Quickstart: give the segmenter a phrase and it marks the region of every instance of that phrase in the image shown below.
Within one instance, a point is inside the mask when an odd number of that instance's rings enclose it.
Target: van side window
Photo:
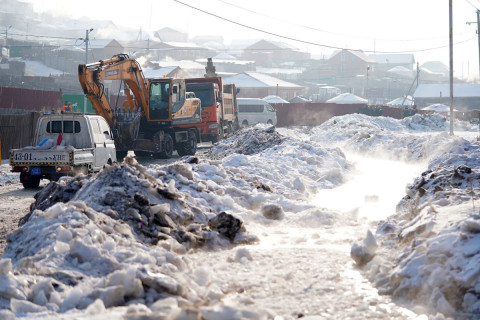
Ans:
[[[266,110],[269,112],[275,112],[275,109],[270,105],[266,105]]]
[[[264,106],[262,105],[239,105],[239,112],[263,112],[264,108]]]

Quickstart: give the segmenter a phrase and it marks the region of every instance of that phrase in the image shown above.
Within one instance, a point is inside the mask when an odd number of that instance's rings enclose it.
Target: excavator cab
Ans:
[[[158,79],[150,80],[149,91],[148,120],[151,121],[172,121],[173,124],[188,124],[201,123],[201,103],[198,98],[186,96],[186,87],[183,79],[175,79],[166,78],[162,79]]]
[[[156,121],[171,121],[170,114],[170,81],[161,81],[159,82],[153,82],[150,84],[149,107],[149,120]]]

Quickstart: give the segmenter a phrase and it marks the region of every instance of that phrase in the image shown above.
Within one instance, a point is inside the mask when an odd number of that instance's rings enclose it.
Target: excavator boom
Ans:
[[[112,108],[104,91],[103,81],[108,80],[122,80],[132,92],[133,96],[128,91],[124,112],[128,112],[135,113],[139,111],[144,114],[148,108],[148,90],[147,83],[139,63],[134,59],[129,58],[128,55],[123,54],[104,60],[89,64],[81,64],[78,68],[78,73],[79,81],[84,92],[92,103],[92,106],[96,113],[102,116],[112,125],[114,122],[115,112]]]

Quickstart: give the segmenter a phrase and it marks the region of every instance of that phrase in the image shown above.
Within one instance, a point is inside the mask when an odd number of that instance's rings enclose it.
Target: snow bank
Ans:
[[[442,133],[438,136],[444,145],[439,153],[431,149],[429,168],[408,187],[407,194],[397,205],[397,213],[379,224],[375,236],[379,246],[374,253],[365,245],[355,244],[352,248],[352,256],[360,267],[367,262],[364,270],[368,277],[379,289],[381,293],[390,294],[395,298],[412,306],[415,310],[432,314],[440,313],[445,316],[463,319],[477,319],[480,315],[480,235],[480,219],[477,193],[480,189],[480,144],[476,142],[471,143],[459,138],[446,136]],[[412,119],[404,120],[411,125],[412,121],[421,122]],[[385,143],[384,139],[377,139],[378,144]],[[435,141],[426,139],[424,143]],[[398,143],[401,148],[401,138]]]
[[[4,161],[0,166],[0,186],[11,185],[9,184],[19,183],[19,173],[14,173],[10,172],[11,167],[10,166],[8,161]]]
[[[253,243],[258,237],[248,232],[249,225],[244,223],[247,217],[250,223],[266,224],[314,206],[301,203],[314,194],[318,188],[332,187],[341,183],[350,166],[340,150],[313,146],[300,140],[282,137],[275,130],[257,128],[240,131],[234,138],[223,141],[212,148],[211,158],[191,157],[166,165],[152,164],[146,168],[127,156],[125,162],[111,166],[94,176],[80,176],[51,183],[35,196],[34,210],[21,221],[22,226],[9,235],[9,243],[0,262],[0,308],[11,312],[6,316],[73,319],[80,315],[97,314],[114,319],[146,316],[153,318],[195,318],[200,315],[205,319],[250,318],[274,318],[270,313],[247,306],[229,304],[221,299],[231,288],[216,287],[208,270],[197,270],[189,259],[188,252],[208,248],[228,248],[235,245]],[[235,139],[242,143],[231,149]]]
[[[380,157],[395,160],[424,162],[428,160],[463,142],[462,138],[456,136],[452,138],[448,134],[448,122],[440,115],[416,115],[399,120],[386,117],[372,117],[361,114],[353,114],[345,116],[334,117],[317,127],[304,129],[303,139],[329,146],[337,146],[350,151],[373,157]],[[462,122],[457,122],[463,127],[475,132],[478,127]],[[289,129],[282,129],[281,133],[289,136],[297,133]],[[428,132],[434,134],[424,134]]]

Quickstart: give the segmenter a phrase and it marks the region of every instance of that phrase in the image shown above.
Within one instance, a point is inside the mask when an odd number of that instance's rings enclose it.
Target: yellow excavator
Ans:
[[[162,78],[158,79],[146,79],[138,62],[125,54],[118,54],[109,59],[87,64],[80,64],[78,68],[79,81],[84,93],[90,101],[96,114],[103,116],[113,129],[117,154],[117,159],[121,159],[131,150],[137,155],[152,155],[156,158],[170,158],[175,149],[180,156],[195,154],[200,136],[195,124],[201,123],[201,100],[186,92],[186,85],[183,79]],[[112,107],[104,90],[103,80],[120,80],[124,82],[126,99],[122,107]]]

